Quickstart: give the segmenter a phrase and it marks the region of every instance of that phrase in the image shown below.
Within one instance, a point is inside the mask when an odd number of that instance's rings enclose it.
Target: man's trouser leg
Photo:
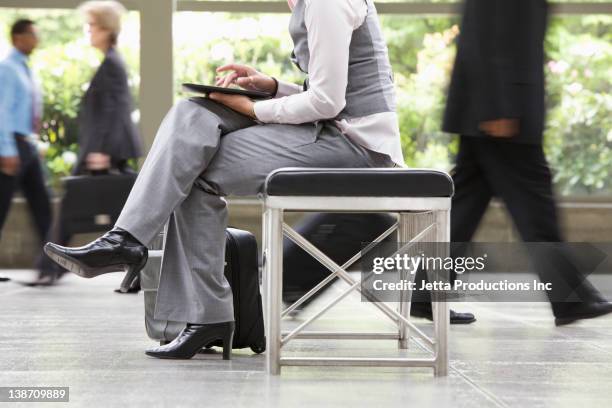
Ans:
[[[7,216],[10,209],[13,196],[16,184],[16,178],[17,177],[0,172],[0,237]]]
[[[34,221],[41,244],[42,245],[48,236],[51,224],[51,209],[50,196],[45,181],[41,163],[36,147],[23,137],[17,137],[17,144],[20,154],[22,168],[19,173],[18,180],[18,184],[28,204],[31,215]]]
[[[451,216],[451,242],[470,242],[478,227],[492,197],[492,192],[475,155],[473,144],[479,142],[474,137],[462,136],[456,161],[456,165],[452,172],[452,176],[455,187],[455,193],[452,199]],[[412,300],[413,304],[418,303],[426,303],[428,308],[431,298],[429,291],[415,291]],[[415,276],[416,288],[421,287],[423,281],[427,281],[427,276],[424,269],[420,268]],[[456,274],[452,273],[450,278],[454,281]],[[452,256],[459,256],[462,254],[451,253]]]
[[[47,236],[51,223],[51,210],[50,197],[45,182],[40,160],[35,147],[22,136],[14,136],[16,141],[20,162],[20,167],[18,173],[14,176],[10,176],[0,172],[0,231],[1,231],[9,211],[15,190],[20,187],[28,203],[29,209],[34,221],[41,244]]]
[[[582,275],[570,253],[562,242],[553,190],[551,173],[541,145],[534,145],[488,141],[477,146],[479,152],[478,156],[490,185],[505,204],[523,241],[529,245],[527,249],[532,259],[535,271],[543,282],[551,282],[552,290],[547,292],[553,311],[556,316],[561,314],[572,305],[565,300],[572,296],[578,296],[573,300],[592,301],[604,300],[602,296]]]

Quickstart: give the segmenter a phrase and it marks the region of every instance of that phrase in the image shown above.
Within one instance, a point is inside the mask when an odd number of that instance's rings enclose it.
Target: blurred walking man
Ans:
[[[553,194],[550,170],[542,148],[545,109],[544,104],[544,39],[547,21],[547,4],[545,0],[467,0],[458,45],[458,50],[452,77],[443,127],[445,131],[462,135],[453,177],[456,189],[453,201],[451,236],[452,242],[466,242],[470,241],[492,197],[499,197],[505,204],[524,242],[557,243],[562,241]],[[545,244],[533,258],[535,267],[542,280],[553,281],[553,290],[548,292],[556,325],[564,325],[580,319],[595,317],[612,312],[612,306],[588,282],[584,281],[568,257],[555,252],[553,257]],[[579,296],[580,301],[569,302],[565,298],[572,293]]]
[[[29,136],[38,132],[42,111],[42,95],[28,63],[29,56],[38,45],[38,36],[34,22],[27,20],[19,20],[11,27],[11,40],[14,47],[6,59],[0,62],[0,233],[9,210],[14,191],[19,187],[27,200],[42,244],[47,234],[51,222],[50,199],[45,184],[40,160],[36,147],[28,140]]]

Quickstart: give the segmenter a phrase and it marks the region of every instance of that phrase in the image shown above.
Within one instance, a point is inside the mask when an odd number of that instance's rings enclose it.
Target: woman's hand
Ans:
[[[13,156],[9,157],[0,157],[0,172],[1,172],[9,176],[14,176],[18,173],[20,166],[20,160],[19,156]]]
[[[110,156],[102,153],[89,153],[86,158],[86,168],[93,171],[100,170],[105,170],[110,169],[111,165],[111,160]]]
[[[225,72],[230,72],[224,76],[218,75],[216,78],[216,86],[228,87],[234,83],[244,89],[272,93],[276,92],[276,81],[271,77],[261,73],[249,66],[236,64],[229,64],[217,68],[216,72],[219,74]]]
[[[217,93],[211,93],[209,96],[210,99],[226,106],[233,110],[251,118],[256,119],[256,116],[254,110],[254,102],[246,96],[238,95],[232,95]]]

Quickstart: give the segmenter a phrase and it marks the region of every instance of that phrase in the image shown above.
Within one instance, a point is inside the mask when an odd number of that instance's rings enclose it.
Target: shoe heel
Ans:
[[[233,343],[234,329],[234,325],[232,324],[226,333],[223,339],[223,360],[231,360],[231,358]]]
[[[139,291],[132,291],[131,288],[135,280],[139,277],[139,273],[146,265],[148,261],[148,250],[146,247],[144,251],[143,257],[140,263],[136,265],[125,265],[126,274],[124,278],[116,292],[123,293],[136,293]]]
[[[121,293],[129,293],[131,288],[134,281],[138,278],[140,270],[142,269],[142,265],[130,265],[125,267],[126,274],[117,291]]]

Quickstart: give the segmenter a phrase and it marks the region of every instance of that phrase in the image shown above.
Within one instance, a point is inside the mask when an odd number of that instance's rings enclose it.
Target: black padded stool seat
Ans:
[[[383,168],[281,168],[270,173],[266,180],[264,191],[268,196],[315,196],[324,197],[329,196],[346,197],[452,197],[454,193],[454,183],[448,174],[441,171],[422,169]]]

